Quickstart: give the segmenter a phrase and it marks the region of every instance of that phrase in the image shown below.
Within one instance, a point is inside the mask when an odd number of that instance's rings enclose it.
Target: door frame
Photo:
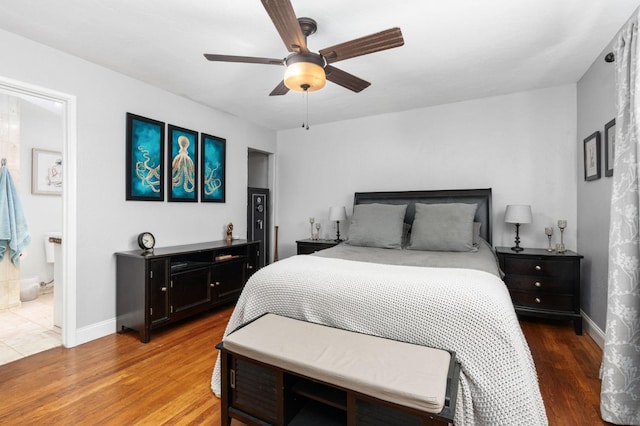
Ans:
[[[62,197],[62,233],[63,237],[62,250],[63,255],[62,268],[62,321],[61,334],[63,347],[72,347],[77,345],[77,293],[76,289],[77,241],[77,111],[77,104],[75,96],[39,86],[7,78],[0,76],[0,90],[10,95],[19,94],[32,96],[61,104],[63,113],[63,144],[62,155],[64,167],[64,173]]]

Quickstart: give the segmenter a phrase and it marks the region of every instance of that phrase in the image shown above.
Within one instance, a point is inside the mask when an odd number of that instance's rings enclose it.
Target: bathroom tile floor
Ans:
[[[61,345],[60,328],[53,326],[53,292],[41,294],[34,300],[22,303],[21,307],[0,311],[0,365],[5,364],[36,353]]]

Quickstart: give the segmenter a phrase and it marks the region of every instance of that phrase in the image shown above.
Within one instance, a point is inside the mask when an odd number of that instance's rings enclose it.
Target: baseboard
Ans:
[[[605,333],[587,316],[585,312],[581,310],[581,314],[583,318],[583,327],[584,331],[588,334],[601,349],[604,349]]]
[[[115,333],[116,327],[116,318],[107,320],[80,328],[76,329],[76,345],[80,345],[99,338]]]

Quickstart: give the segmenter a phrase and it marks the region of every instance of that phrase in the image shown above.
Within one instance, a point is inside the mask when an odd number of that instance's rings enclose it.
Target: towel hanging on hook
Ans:
[[[29,231],[25,215],[15,185],[7,167],[0,167],[0,262],[8,251],[11,262],[16,266],[19,265],[20,256],[31,241],[31,237]]]

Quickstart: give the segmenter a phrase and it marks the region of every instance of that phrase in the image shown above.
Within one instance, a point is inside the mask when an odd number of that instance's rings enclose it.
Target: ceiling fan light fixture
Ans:
[[[326,77],[323,65],[318,64],[323,62],[322,58],[318,55],[316,56],[295,54],[286,60],[287,68],[284,77],[284,85],[291,90],[301,92],[305,91],[310,92],[322,89],[326,83]]]

